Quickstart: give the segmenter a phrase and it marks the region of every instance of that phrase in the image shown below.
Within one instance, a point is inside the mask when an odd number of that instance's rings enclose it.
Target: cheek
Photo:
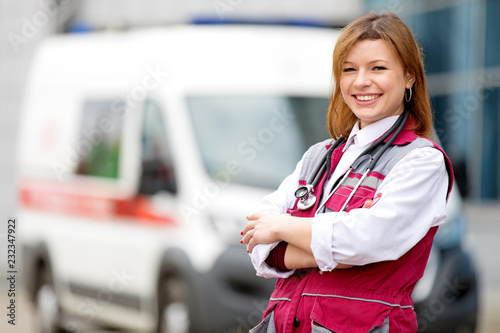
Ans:
[[[347,93],[348,95],[350,85],[347,79],[341,79],[339,84],[342,95],[345,96]]]
[[[401,80],[393,79],[386,79],[388,80],[379,81],[380,86],[387,92],[391,92],[395,97],[399,97],[400,94],[402,99],[405,89],[405,82]]]
[[[405,84],[403,81],[402,84],[400,84],[394,87],[394,89],[395,95],[398,100],[401,99],[403,99],[406,88]]]

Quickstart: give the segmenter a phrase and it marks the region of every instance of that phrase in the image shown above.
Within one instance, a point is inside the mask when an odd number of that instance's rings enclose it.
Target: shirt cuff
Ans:
[[[265,262],[271,251],[277,246],[279,242],[269,244],[257,244],[253,249],[252,253],[249,254],[253,265],[256,269],[257,275],[266,278],[286,278],[292,275],[296,270],[292,270],[285,272],[280,272],[266,264]]]
[[[335,212],[330,213],[318,214],[313,219],[311,227],[311,249],[319,269],[322,271],[332,271],[338,264],[334,259],[332,247],[333,231],[333,221],[337,218],[339,213]]]

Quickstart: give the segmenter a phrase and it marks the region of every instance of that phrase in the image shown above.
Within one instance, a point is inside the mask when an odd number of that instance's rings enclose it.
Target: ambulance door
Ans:
[[[156,310],[155,299],[160,258],[165,244],[165,228],[175,229],[176,219],[166,209],[170,207],[178,187],[165,129],[165,123],[159,106],[151,100],[145,100],[133,110],[119,110],[125,103],[110,101],[86,102],[82,118],[82,135],[88,135],[104,119],[110,119],[108,126],[104,127],[99,140],[81,160],[76,172],[81,180],[86,179],[86,187],[95,187],[99,205],[90,206],[72,221],[74,226],[71,234],[64,238],[64,245],[60,250],[64,257],[61,263],[69,282],[73,306],[80,315],[103,320],[119,325],[132,325],[131,327],[145,327],[154,322],[154,314]],[[155,203],[161,192],[161,199],[168,198],[172,200],[161,200],[161,205]],[[95,306],[87,302],[90,297]]]

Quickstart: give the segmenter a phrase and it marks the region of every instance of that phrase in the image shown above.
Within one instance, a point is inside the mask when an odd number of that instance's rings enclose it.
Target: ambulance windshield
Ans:
[[[326,115],[329,102],[329,98],[319,97],[275,96],[266,95],[260,96],[189,96],[187,102],[195,134],[205,168],[208,174],[216,178],[219,173],[226,171],[231,175],[231,182],[239,184],[271,188],[276,188],[285,177],[293,171],[297,163],[310,145],[330,137],[326,125]]]

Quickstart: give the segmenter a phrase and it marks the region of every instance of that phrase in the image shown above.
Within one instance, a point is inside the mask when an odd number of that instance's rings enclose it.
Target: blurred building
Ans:
[[[500,0],[445,0],[441,1],[423,0],[396,1],[392,0],[366,0],[367,10],[377,11],[390,10],[397,12],[414,31],[424,49],[426,69],[435,118],[436,129],[444,147],[452,160],[461,192],[471,198],[484,200],[498,199],[500,195],[500,137],[498,133],[500,126],[500,44],[498,37],[500,30]]]

